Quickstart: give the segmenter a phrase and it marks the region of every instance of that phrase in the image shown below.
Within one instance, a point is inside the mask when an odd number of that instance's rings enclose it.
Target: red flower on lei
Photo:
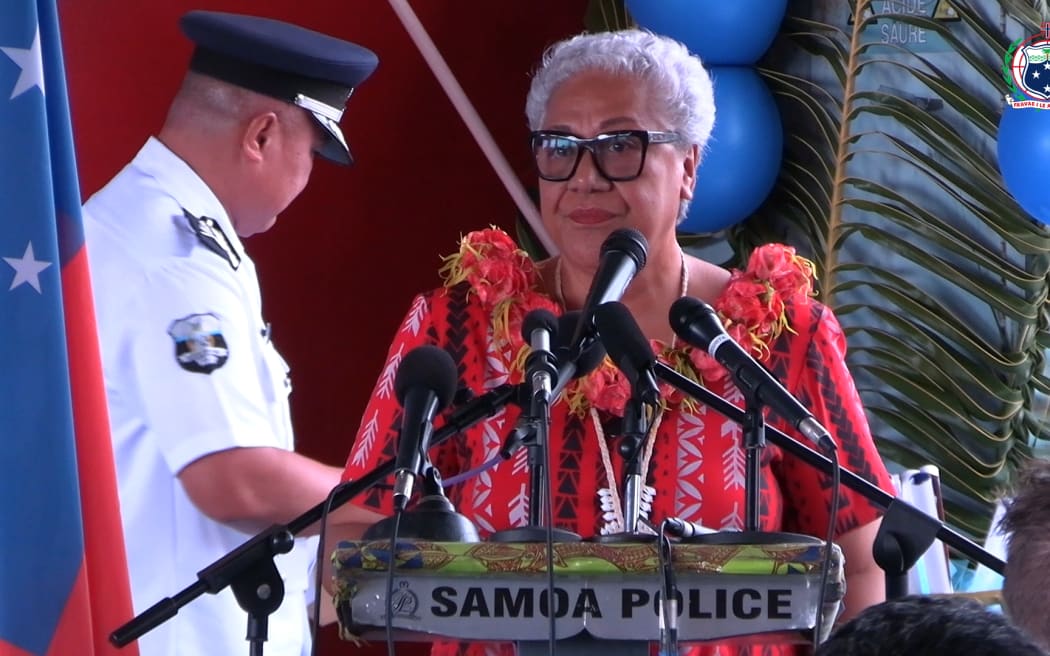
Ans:
[[[500,355],[509,372],[508,383],[522,382],[524,376],[523,363],[529,349],[521,335],[521,323],[530,310],[542,308],[558,314],[563,311],[551,297],[536,290],[540,278],[533,263],[503,230],[492,228],[469,233],[461,239],[459,252],[444,259],[441,272],[447,288],[466,281],[484,308],[492,314],[494,348]],[[771,343],[785,330],[791,330],[786,317],[787,303],[806,304],[813,295],[814,266],[791,247],[779,244],[766,244],[753,251],[745,270],[733,270],[727,287],[713,305],[730,336],[761,362],[769,359]],[[610,360],[606,359],[594,372],[570,385],[565,392],[570,408],[581,415],[591,406],[622,417],[631,390],[626,379]],[[659,358],[684,375],[700,383],[720,381],[728,375],[724,368],[705,352],[687,345],[673,348],[654,340],[652,345]],[[662,384],[661,391],[668,406],[691,402],[680,391]]]
[[[517,383],[524,379],[524,361],[528,348],[521,334],[524,317],[532,310],[542,308],[558,315],[561,311],[555,300],[536,290],[539,280],[536,268],[526,252],[518,247],[506,232],[493,227],[485,230],[474,231],[461,238],[459,253],[443,258],[444,263],[440,270],[446,288],[466,281],[484,309],[491,312],[494,349],[498,353],[509,373],[508,382]]]
[[[814,266],[810,261],[796,254],[795,248],[779,244],[766,244],[756,249],[749,259],[746,270],[733,270],[727,286],[714,305],[729,335],[762,363],[769,359],[771,345],[785,329],[791,330],[786,317],[787,303],[807,304],[813,294]],[[726,370],[705,352],[698,349],[690,349],[690,358],[702,381],[716,382],[728,376]]]

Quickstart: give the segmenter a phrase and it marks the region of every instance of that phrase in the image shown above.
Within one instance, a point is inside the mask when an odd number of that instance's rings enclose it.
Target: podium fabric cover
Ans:
[[[391,623],[399,640],[431,641],[452,638],[462,640],[509,641],[546,639],[549,629],[550,594],[548,589],[546,549],[544,543],[446,543],[406,540],[397,545]],[[674,544],[671,563],[679,599],[679,639],[686,642],[741,638],[748,642],[809,642],[816,616],[823,544],[718,545]],[[559,640],[585,632],[598,639],[646,641],[659,639],[658,611],[662,577],[656,543],[622,543],[562,542],[554,544],[554,605]],[[389,541],[342,542],[332,555],[342,638],[357,642],[371,631],[384,628],[386,620],[386,576],[390,560]],[[833,544],[832,565],[823,613],[823,626],[830,630],[845,594],[841,550]]]

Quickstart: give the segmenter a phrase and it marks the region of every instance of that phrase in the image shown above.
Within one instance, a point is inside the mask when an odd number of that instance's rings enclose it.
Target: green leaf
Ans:
[[[1042,373],[1050,341],[1050,232],[1025,214],[1005,187],[993,156],[1006,83],[1002,76],[1003,57],[1011,42],[1000,26],[998,12],[978,12],[971,0],[952,0],[961,20],[948,25],[922,16],[894,15],[892,20],[919,27],[944,44],[954,56],[934,55],[873,42],[870,34],[885,16],[873,15],[847,26],[822,22],[811,15],[787,16],[772,55],[758,66],[781,108],[786,128],[782,169],[774,191],[752,219],[726,232],[739,258],[766,240],[785,239],[815,261],[819,279],[819,300],[835,310],[849,342],[847,361],[862,397],[881,453],[904,467],[936,463],[947,491],[949,520],[978,537],[988,527],[991,505],[1021,463],[1031,456],[1034,441],[1050,438],[1046,412],[1050,378]],[[1032,7],[1019,0],[1003,0],[1002,9],[1023,22],[1029,34],[1037,32],[1038,16]],[[939,100],[934,111],[903,95]],[[853,16],[863,16],[870,1],[851,2]]]

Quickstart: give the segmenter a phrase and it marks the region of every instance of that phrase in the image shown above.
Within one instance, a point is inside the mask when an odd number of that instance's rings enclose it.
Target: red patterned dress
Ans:
[[[552,299],[537,291],[539,280],[530,261],[501,231],[489,230],[469,234],[445,267],[446,286],[417,296],[394,339],[347,462],[344,478],[356,478],[395,455],[401,411],[393,390],[394,375],[404,354],[423,344],[441,345],[459,365],[460,385],[479,395],[501,384],[522,382],[525,345],[520,336],[520,319],[534,307],[563,311]],[[727,288],[714,305],[731,335],[759,358],[836,438],[841,465],[890,492],[889,476],[874,446],[857,392],[844,363],[845,337],[831,311],[810,298],[811,268],[789,248],[773,245],[757,250],[745,271],[735,271]],[[740,425],[664,386],[665,400],[659,423],[646,448],[648,517],[655,525],[670,515],[718,529],[744,528],[745,456]],[[623,473],[614,438],[599,435],[621,414],[630,388],[608,359],[595,372],[567,387],[566,394],[551,406],[550,449],[553,524],[586,537],[622,530],[617,489]],[[830,502],[829,481],[824,475],[769,443],[762,452],[760,529],[826,536]],[[529,477],[524,448],[516,456],[446,490],[457,509],[475,523],[483,539],[494,531],[529,524]],[[496,416],[478,424],[431,451],[432,460],[446,480],[494,460],[521,412],[513,403]],[[660,359],[741,408],[745,400],[719,365],[697,349],[653,344]],[[881,511],[843,487],[835,532],[841,534],[877,519]],[[717,656],[774,656],[808,652],[805,647],[704,645],[690,653]],[[499,653],[495,645],[436,643],[434,655]],[[374,489],[357,500],[361,505],[388,515],[392,512],[389,489]],[[793,430],[771,414],[768,423],[802,440]]]

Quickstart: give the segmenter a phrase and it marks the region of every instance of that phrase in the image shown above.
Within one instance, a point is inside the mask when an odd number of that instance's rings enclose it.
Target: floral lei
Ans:
[[[538,271],[526,252],[519,248],[506,232],[494,227],[469,233],[461,238],[459,252],[444,258],[440,273],[447,288],[467,282],[483,308],[492,315],[492,352],[502,359],[512,384],[524,380],[524,362],[530,348],[521,335],[522,323],[527,312],[542,308],[559,315],[563,310],[553,298],[537,289],[540,282]],[[794,248],[779,244],[766,244],[754,250],[745,270],[732,270],[729,284],[713,305],[729,335],[758,360],[764,362],[769,358],[771,345],[784,330],[791,331],[786,315],[787,302],[807,304],[813,295],[814,265],[796,253]],[[591,406],[621,417],[631,393],[629,382],[607,357],[596,370],[569,385],[564,392],[571,411],[582,416]],[[718,382],[728,375],[724,368],[705,352],[687,345],[671,346],[652,339],[652,345],[657,357],[683,375],[701,384]],[[694,401],[668,385],[661,385],[663,402],[668,405],[692,405]]]

